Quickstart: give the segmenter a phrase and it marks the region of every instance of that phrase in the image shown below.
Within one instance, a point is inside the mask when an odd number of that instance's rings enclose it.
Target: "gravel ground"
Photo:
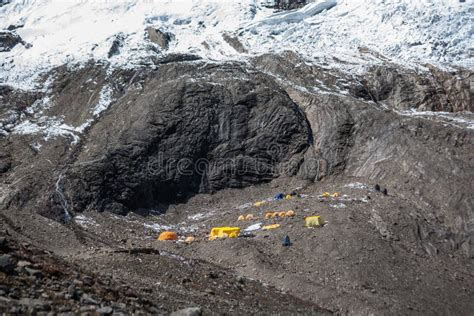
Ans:
[[[28,252],[26,259],[32,262],[34,268],[43,271],[41,261],[50,260],[57,269],[70,271],[56,281],[45,272],[38,291],[29,294],[24,280],[36,281],[21,269],[16,276],[2,275],[2,284],[10,284],[17,296],[5,292],[1,301],[5,312],[23,306],[17,301],[24,298],[35,299],[46,293],[45,299],[54,311],[68,310],[79,313],[89,295],[94,299],[93,310],[109,306],[125,313],[139,310],[146,312],[170,312],[183,308],[197,306],[205,313],[273,313],[334,312],[342,314],[452,314],[465,315],[474,310],[472,284],[474,278],[471,260],[466,258],[460,249],[453,249],[440,234],[431,233],[431,223],[424,223],[415,202],[399,197],[388,188],[388,195],[372,190],[374,185],[351,181],[308,184],[294,180],[280,179],[268,184],[240,190],[228,189],[213,195],[198,195],[184,204],[166,206],[152,213],[130,214],[124,217],[106,213],[88,213],[77,216],[72,223],[58,231],[51,226],[22,227],[23,232],[37,232],[37,239],[28,238],[29,246],[46,245],[50,252]],[[243,229],[256,223],[269,224],[279,223],[281,227],[267,231],[257,230],[247,237],[208,241],[210,228],[217,226],[238,226]],[[80,286],[81,296],[58,301],[52,293],[68,293],[68,283],[84,284],[89,275],[96,282],[93,287]],[[156,237],[163,230],[175,230],[180,237],[194,236],[196,240],[189,244],[182,241],[157,242]],[[259,207],[252,206],[254,202],[270,198],[279,192],[290,192],[295,190],[301,195],[291,200],[270,201]],[[304,228],[304,216],[319,215],[327,222],[322,228]],[[294,218],[264,219],[265,212],[295,210]],[[8,238],[20,242],[25,238],[17,227]],[[13,255],[17,265],[26,248],[20,245]],[[320,198],[324,191],[341,194],[338,198]],[[238,215],[254,214],[255,220],[238,221]],[[111,288],[116,295],[111,300],[101,294]],[[281,244],[288,235],[292,244],[288,248]]]

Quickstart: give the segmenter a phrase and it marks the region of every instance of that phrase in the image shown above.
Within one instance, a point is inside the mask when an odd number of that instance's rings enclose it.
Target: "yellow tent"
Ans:
[[[305,218],[305,226],[308,227],[320,227],[325,224],[324,223],[323,219],[319,216],[311,216]]]
[[[262,230],[269,230],[274,229],[280,227],[280,224],[272,224],[274,225],[270,225],[264,226],[263,225]]]
[[[237,238],[240,233],[240,228],[238,227],[214,227],[216,228],[212,228],[209,238],[209,240],[213,240],[219,238]]]
[[[266,219],[270,219],[275,217],[275,212],[267,212],[266,214],[265,212],[265,217]]]

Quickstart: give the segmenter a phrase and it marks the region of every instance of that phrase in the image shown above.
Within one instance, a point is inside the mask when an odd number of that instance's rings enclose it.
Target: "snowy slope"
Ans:
[[[401,63],[430,63],[450,65],[462,65],[470,68],[474,66],[472,55],[474,30],[474,8],[472,0],[462,3],[458,0],[339,0],[336,5],[329,10],[315,14],[306,14],[303,20],[294,23],[290,13],[287,23],[274,23],[275,18],[269,18],[261,22],[262,26],[252,29],[252,33],[258,33],[258,36],[245,36],[256,51],[263,52],[281,47],[301,52],[311,57],[325,58],[333,56],[345,61],[357,63],[365,62],[359,53],[359,48],[367,48]],[[330,6],[334,1],[318,1],[314,6],[321,2]],[[278,22],[284,22],[283,17],[278,17]]]
[[[199,54],[204,58],[212,60],[239,59],[246,57],[233,49],[222,37],[223,32],[238,34],[250,55],[292,49],[304,55],[310,60],[322,59],[333,63],[333,56],[357,66],[380,62],[377,57],[360,54],[359,49],[365,47],[401,63],[430,63],[474,67],[473,59],[469,55],[473,47],[473,0],[462,3],[456,0],[318,0],[297,11],[274,14],[270,9],[262,8],[259,0],[118,0],[114,1],[72,0],[13,0],[11,4],[0,7],[0,28],[4,29],[11,25],[25,25],[17,30],[25,42],[32,44],[30,49],[18,44],[11,52],[0,53],[0,82],[24,88],[31,88],[36,75],[53,67],[65,64],[79,64],[91,59],[108,61],[112,66],[131,67],[146,60],[149,55],[178,52]],[[153,26],[173,33],[175,38],[167,52],[157,52],[150,48],[151,43],[145,39],[145,26]],[[117,34],[125,38],[120,54],[108,59],[107,54]]]
[[[178,40],[172,44],[170,51],[193,53],[203,50],[202,42],[207,41],[216,49],[202,53],[208,57],[221,58],[229,47],[224,46],[220,31],[232,30],[252,19],[253,0],[216,2],[207,0],[149,1],[132,0],[128,1],[23,0],[18,0],[0,9],[0,28],[6,28],[10,25],[25,25],[17,31],[24,41],[33,45],[29,50],[18,44],[11,52],[1,54],[0,57],[7,62],[0,76],[0,81],[20,84],[26,78],[30,77],[29,73],[68,63],[84,62],[90,59],[107,59],[107,54],[117,34],[122,34],[126,43],[119,54],[109,62],[122,66],[132,65],[153,52],[145,40],[145,27],[151,25],[167,29],[175,33]],[[24,86],[29,86],[30,82],[25,82]]]

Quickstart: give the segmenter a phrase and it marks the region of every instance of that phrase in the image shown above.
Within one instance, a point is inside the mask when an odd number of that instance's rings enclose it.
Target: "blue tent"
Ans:
[[[283,200],[285,197],[284,193],[279,193],[274,196],[274,200]]]

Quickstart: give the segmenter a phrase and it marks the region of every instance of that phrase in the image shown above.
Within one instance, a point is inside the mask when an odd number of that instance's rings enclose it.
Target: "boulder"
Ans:
[[[170,316],[201,316],[202,314],[202,309],[199,307],[189,307],[191,308],[187,308],[176,311],[170,314]]]
[[[0,31],[0,52],[8,52],[12,50],[16,45],[22,43],[22,41],[21,37],[17,34],[13,32],[9,31]]]
[[[11,159],[10,161],[9,157],[5,157],[0,154],[0,174],[4,173],[10,170],[11,168]]]
[[[0,271],[4,272],[8,274],[12,273],[14,270],[16,266],[15,262],[12,257],[12,256],[5,254],[1,255],[0,256]]]
[[[224,40],[238,52],[241,53],[247,53],[248,51],[238,38],[238,37],[227,34],[229,33],[225,33],[222,35]]]
[[[13,31],[20,28],[24,27],[24,25],[22,24],[11,24],[13,25],[9,25],[7,28],[8,31]]]
[[[7,241],[5,237],[0,237],[0,251],[7,251],[9,248],[7,244]]]
[[[112,57],[117,55],[120,54],[120,49],[123,45],[124,38],[122,34],[117,34],[119,35],[116,35],[112,42],[112,44],[109,50],[108,54],[108,58],[112,58]]]
[[[96,310],[96,313],[100,315],[111,315],[113,312],[113,308],[108,306],[104,306],[106,307],[102,307]]]
[[[10,3],[11,3],[11,0],[0,0],[0,7],[1,7]]]
[[[158,45],[162,50],[166,50],[169,48],[169,44],[173,38],[173,34],[168,32],[164,32],[159,29],[158,29],[151,27],[147,27],[146,30],[147,36],[150,41]]]
[[[49,311],[51,310],[51,306],[48,302],[41,299],[27,298],[22,298],[18,301],[19,305],[27,306],[33,310],[40,311]]]
[[[27,267],[25,267],[26,272],[30,275],[35,277],[40,278],[43,276],[42,272],[39,270],[34,269]]]

